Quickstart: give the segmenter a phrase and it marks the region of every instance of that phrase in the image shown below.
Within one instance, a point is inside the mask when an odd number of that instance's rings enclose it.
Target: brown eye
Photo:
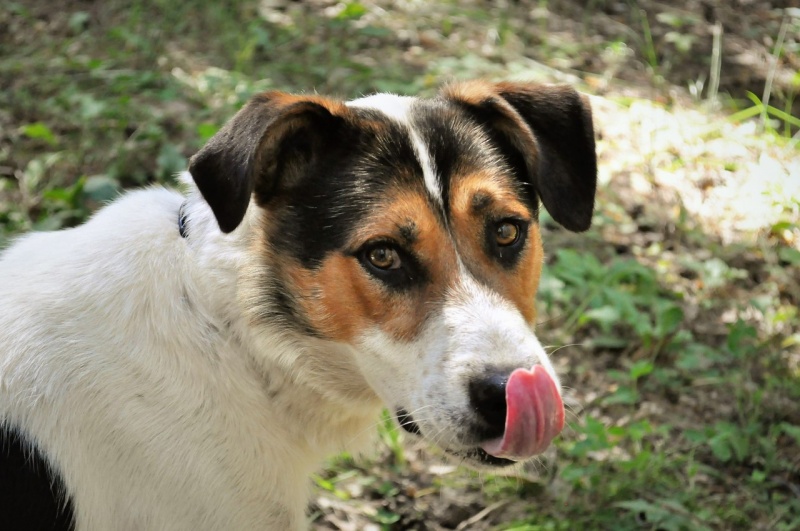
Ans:
[[[509,222],[502,222],[497,226],[495,234],[497,244],[500,246],[509,246],[516,242],[519,236],[519,228],[516,224]]]
[[[376,268],[386,270],[399,269],[401,265],[401,260],[396,250],[387,246],[379,246],[372,249],[367,253],[367,257],[370,263]]]

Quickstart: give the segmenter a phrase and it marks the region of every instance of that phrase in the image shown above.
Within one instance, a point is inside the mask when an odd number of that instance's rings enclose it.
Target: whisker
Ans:
[[[365,428],[356,433],[348,442],[351,443],[358,439],[366,433],[373,431],[377,431],[383,424],[383,420],[379,419]],[[412,411],[412,413],[408,413],[408,415],[412,415],[424,409],[433,407],[433,405],[424,405]],[[392,432],[397,431],[398,427],[397,423],[388,431]],[[423,418],[422,421],[431,420],[433,418]],[[397,420],[394,415],[390,413],[395,420]],[[414,419],[415,421],[420,419]]]
[[[551,355],[564,348],[576,346],[582,346],[582,344],[580,343],[574,343],[570,344],[567,344],[556,347],[551,346],[547,346],[543,347],[546,352],[548,348],[552,348],[555,349],[551,351],[547,354]]]

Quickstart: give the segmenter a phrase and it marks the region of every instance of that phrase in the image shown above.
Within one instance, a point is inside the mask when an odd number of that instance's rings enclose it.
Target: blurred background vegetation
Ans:
[[[800,10],[789,0],[610,0],[424,1],[154,0],[64,1],[6,1],[0,9],[0,248],[19,232],[74,226],[127,187],[173,182],[189,158],[252,93],[267,89],[326,93],[348,98],[375,91],[428,95],[446,80],[477,77],[571,83],[593,96],[601,182],[593,230],[583,235],[568,234],[543,217],[547,264],[541,287],[539,336],[549,344],[569,397],[569,423],[553,454],[507,477],[476,474],[447,463],[424,446],[408,441],[387,421],[380,428],[382,444],[373,457],[338,456],[318,476],[310,512],[315,529],[509,529],[520,530],[625,529],[800,529],[800,122]]]

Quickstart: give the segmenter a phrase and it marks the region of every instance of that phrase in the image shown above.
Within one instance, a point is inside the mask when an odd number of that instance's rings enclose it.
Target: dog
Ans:
[[[387,407],[402,428],[471,466],[494,470],[533,458],[545,450],[564,426],[560,381],[534,332],[534,298],[544,260],[538,218],[540,203],[557,223],[571,231],[587,230],[593,215],[597,170],[591,110],[587,99],[568,86],[474,81],[449,84],[429,99],[378,94],[347,102],[321,96],[270,92],[256,95],[190,159],[183,192],[159,187],[127,192],[76,228],[22,236],[0,256],[0,528],[14,530],[285,530],[305,528],[310,475],[331,453],[368,450],[381,410]]]

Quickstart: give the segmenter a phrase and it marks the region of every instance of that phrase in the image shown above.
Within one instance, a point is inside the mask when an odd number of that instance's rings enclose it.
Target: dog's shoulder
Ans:
[[[186,248],[177,228],[178,212],[184,196],[161,187],[126,194],[102,209],[81,226],[52,232],[33,232],[21,237],[0,255],[0,375],[7,372],[10,359],[27,351],[36,357],[60,349],[76,348],[77,344],[84,344],[86,349],[98,330],[107,330],[101,323],[116,322],[118,327],[130,321],[137,306],[146,305],[149,295],[161,293],[175,275],[174,270],[180,268]],[[71,347],[64,346],[71,341],[78,342]]]
[[[13,241],[9,248],[0,252],[0,279],[30,277],[39,274],[64,277],[67,273],[67,266],[103,254],[105,262],[109,260],[110,251],[127,249],[134,250],[145,245],[162,245],[167,238],[177,241],[179,237],[177,225],[177,214],[184,197],[178,192],[158,187],[127,193],[98,211],[85,223],[77,227],[47,232],[30,232]],[[12,283],[2,282],[7,289]]]

